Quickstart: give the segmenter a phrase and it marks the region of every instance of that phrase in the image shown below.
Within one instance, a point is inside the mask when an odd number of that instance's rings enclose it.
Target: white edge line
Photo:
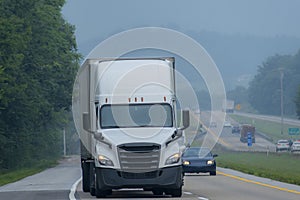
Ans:
[[[193,194],[190,192],[184,192],[184,194],[191,195]]]
[[[81,176],[72,186],[70,190],[69,197],[70,200],[76,200],[75,194],[77,186],[82,179]]]
[[[209,200],[209,199],[202,197],[198,197],[199,200]]]

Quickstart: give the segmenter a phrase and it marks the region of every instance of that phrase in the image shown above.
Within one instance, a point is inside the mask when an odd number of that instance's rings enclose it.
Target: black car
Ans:
[[[232,128],[232,133],[240,133],[240,126],[238,125],[234,125]]]
[[[214,158],[218,156],[217,155],[213,155],[210,150],[209,148],[197,147],[191,147],[187,149],[186,150],[182,156],[183,166],[183,172],[186,173],[205,173],[209,172],[211,176],[212,175],[216,175],[216,162]]]

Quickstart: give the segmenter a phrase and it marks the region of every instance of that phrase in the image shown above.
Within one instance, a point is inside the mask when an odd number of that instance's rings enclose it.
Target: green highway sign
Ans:
[[[300,131],[299,128],[288,128],[289,135],[300,135]]]

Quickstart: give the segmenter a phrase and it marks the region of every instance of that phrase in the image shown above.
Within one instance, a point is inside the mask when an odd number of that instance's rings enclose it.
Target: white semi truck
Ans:
[[[84,192],[89,192],[97,197],[104,197],[112,193],[112,189],[129,188],[141,188],[152,192],[156,195],[166,194],[179,198],[182,194],[183,179],[181,155],[185,148],[185,140],[183,130],[189,126],[189,110],[179,110],[175,92],[175,77],[174,58],[119,58],[117,59],[87,59],[81,67],[74,86],[73,103],[73,110],[75,122],[80,135],[81,141],[82,186]]]

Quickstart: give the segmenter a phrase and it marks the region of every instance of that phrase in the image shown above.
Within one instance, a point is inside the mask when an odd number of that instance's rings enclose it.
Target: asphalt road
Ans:
[[[151,192],[147,192],[140,190],[123,190],[113,191],[113,194],[107,197],[106,199],[122,200],[133,199],[160,199],[165,198],[174,200],[177,199],[191,200],[195,199],[202,200],[251,200],[255,199],[260,200],[300,200],[300,186],[292,185],[270,180],[271,179],[260,178],[231,170],[220,168],[219,167],[217,176],[210,176],[207,174],[189,174],[185,176],[185,184],[183,190],[184,190],[182,198],[172,198],[168,196],[154,196]],[[81,184],[78,184],[77,191],[78,197],[83,200],[96,199],[88,193],[83,193],[81,189]]]
[[[251,200],[255,199],[264,200],[300,200],[300,186],[292,185],[257,177],[226,169],[219,168],[217,176],[210,176],[207,174],[188,174],[185,178],[184,192],[182,198],[172,198],[168,196],[154,196],[151,192],[147,192],[140,190],[121,190],[113,191],[113,194],[105,199],[120,199],[124,200],[129,199],[163,199],[161,198],[191,200],[195,199],[206,200],[219,200],[236,199]],[[72,157],[62,161],[60,165],[35,175],[26,178],[20,181],[0,187],[0,200],[45,200],[92,199],[96,199],[88,193],[82,192],[81,186],[81,182],[78,182],[81,174],[79,157]],[[74,195],[71,191],[72,186],[74,186]]]
[[[269,141],[262,137],[258,134],[255,135],[257,141],[250,147],[247,146],[247,143],[240,142],[240,133],[232,133],[232,127],[223,127],[223,121],[218,117],[218,113],[202,112],[200,117],[196,115],[192,115],[195,119],[200,121],[201,124],[204,124],[205,129],[208,130],[206,134],[196,138],[200,142],[202,146],[208,147],[212,149],[216,143],[218,143],[232,150],[239,151],[250,151],[271,152],[275,152],[276,148],[275,144]],[[209,126],[211,119],[211,115],[215,115],[214,118],[218,120],[217,122],[217,127],[211,127]],[[239,124],[227,116],[225,120],[229,122],[233,125],[234,124]]]
[[[8,184],[4,186],[0,187],[0,199],[3,200],[64,200],[69,198],[70,189],[76,180],[80,178],[81,174],[80,163],[79,155],[75,157],[71,157],[61,160],[59,165],[53,168],[48,169],[40,173],[30,176],[19,181],[14,183]]]

